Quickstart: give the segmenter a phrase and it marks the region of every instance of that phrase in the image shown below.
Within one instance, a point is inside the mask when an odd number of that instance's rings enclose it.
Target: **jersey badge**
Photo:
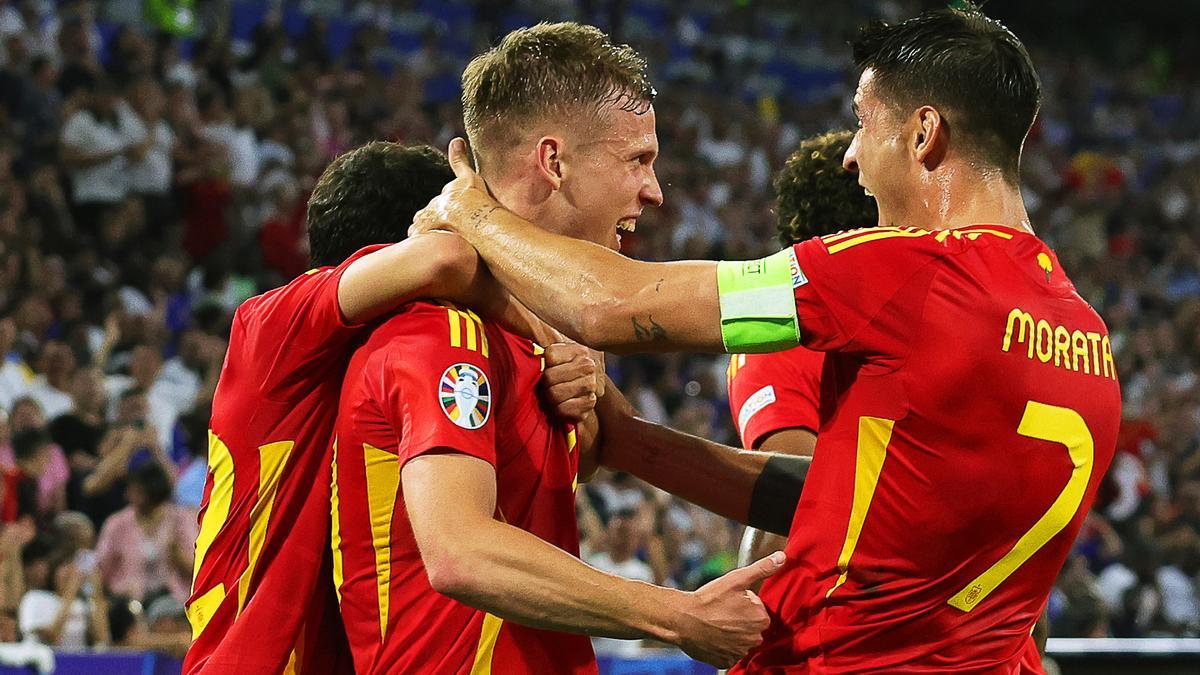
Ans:
[[[458,363],[447,368],[440,381],[439,402],[445,414],[457,426],[472,430],[482,427],[489,418],[491,405],[490,384],[484,373],[476,366],[465,363]]]
[[[790,276],[793,290],[807,283],[808,279],[799,265],[794,249],[789,249],[789,254],[788,259]]]
[[[1045,273],[1047,283],[1049,283],[1052,271],[1053,271],[1053,264],[1049,255],[1044,252],[1040,252],[1037,256],[1037,262],[1039,266]]]
[[[776,402],[776,395],[773,385],[767,385],[750,396],[743,405],[740,411],[738,421],[738,428],[744,435],[746,425],[753,416],[768,406]]]

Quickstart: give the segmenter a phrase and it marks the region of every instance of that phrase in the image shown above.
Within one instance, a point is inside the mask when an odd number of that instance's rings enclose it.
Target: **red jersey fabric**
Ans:
[[[728,372],[728,387],[731,415],[743,446],[748,449],[758,448],[767,436],[784,429],[801,428],[816,432],[819,427],[819,414],[821,373],[825,358],[823,353],[800,346],[785,351],[762,354],[731,354]]]
[[[830,352],[822,379],[823,412],[816,452],[789,535],[786,567],[764,583],[761,596],[773,619],[763,643],[731,672],[776,673],[950,672],[957,673],[1015,673],[1050,589],[1113,456],[1120,415],[1119,388],[1105,325],[1065,276],[1054,254],[1034,235],[990,224],[941,233],[907,228],[871,228],[810,240],[794,247],[793,281],[803,345]]]
[[[246,301],[235,313],[227,356],[214,398],[209,437],[209,473],[201,509],[193,586],[187,609],[195,640],[184,661],[184,673],[335,673],[349,669],[348,653],[334,604],[329,550],[331,441],[338,397],[351,342],[365,327],[346,325],[337,301],[337,287],[343,273],[352,262],[382,245],[362,249],[338,267],[314,270],[277,289]]]
[[[342,393],[337,428],[335,514],[335,581],[358,675],[394,673],[580,673],[596,673],[596,664],[588,637],[527,628],[507,622],[435,592],[430,586],[407,514],[399,473],[410,459],[432,452],[459,452],[487,461],[497,469],[497,517],[575,555],[579,555],[574,496],[579,459],[572,429],[555,420],[535,395],[543,366],[540,348],[463,309],[422,302],[411,304],[377,328],[350,360]]]

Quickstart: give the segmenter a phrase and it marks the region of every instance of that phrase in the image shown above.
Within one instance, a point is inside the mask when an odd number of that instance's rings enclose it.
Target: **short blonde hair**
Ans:
[[[606,34],[594,27],[571,22],[543,23],[511,32],[495,47],[473,59],[462,74],[463,112],[466,131],[477,158],[494,158],[517,145],[528,126],[551,118],[576,121],[593,121],[605,104],[619,103],[622,109],[640,113],[648,111],[656,93],[648,78],[646,61],[629,45],[614,45]]]

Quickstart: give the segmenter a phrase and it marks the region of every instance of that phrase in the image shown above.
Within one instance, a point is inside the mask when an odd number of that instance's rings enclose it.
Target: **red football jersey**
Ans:
[[[437,593],[431,587],[409,522],[400,477],[404,463],[425,453],[450,451],[470,455],[491,463],[497,470],[497,517],[575,555],[579,554],[574,495],[579,460],[573,428],[556,421],[535,395],[543,366],[541,349],[466,310],[423,302],[409,305],[380,326],[354,354],[348,366],[337,420],[334,577],[358,675],[401,673],[596,673],[596,663],[588,637],[529,628],[511,623]]]
[[[825,358],[823,353],[800,346],[785,351],[762,354],[731,354],[728,372],[728,389],[731,414],[743,446],[748,449],[757,448],[766,437],[775,432],[791,428],[801,428],[816,432],[819,427],[820,386],[822,369]]]
[[[978,226],[952,231],[931,232],[908,228],[871,228],[814,239],[794,246],[793,283],[803,344],[828,353],[821,400],[832,402],[818,432],[816,452],[789,536],[786,568],[765,582],[761,596],[774,619],[761,644],[735,670],[739,672],[816,673],[905,672],[1014,673],[1049,592],[1114,453],[1120,410],[1119,388],[1106,326],[1064,275],[1053,253],[1033,235],[1004,227]]]
[[[209,436],[209,471],[201,511],[192,593],[186,608],[195,640],[185,659],[184,673],[331,673],[350,666],[332,591],[329,550],[331,437],[341,383],[352,340],[363,328],[346,324],[337,301],[337,286],[344,270],[355,260],[380,246],[360,250],[339,267],[314,270],[277,289],[246,301],[235,313],[227,356],[214,397]]]

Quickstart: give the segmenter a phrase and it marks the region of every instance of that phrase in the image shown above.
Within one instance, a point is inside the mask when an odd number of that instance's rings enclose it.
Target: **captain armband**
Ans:
[[[793,250],[789,248],[765,258],[748,261],[722,261],[717,264],[717,284],[720,306],[722,339],[727,353],[759,353],[777,351],[797,345],[800,339],[794,290],[808,281],[799,266]]]

